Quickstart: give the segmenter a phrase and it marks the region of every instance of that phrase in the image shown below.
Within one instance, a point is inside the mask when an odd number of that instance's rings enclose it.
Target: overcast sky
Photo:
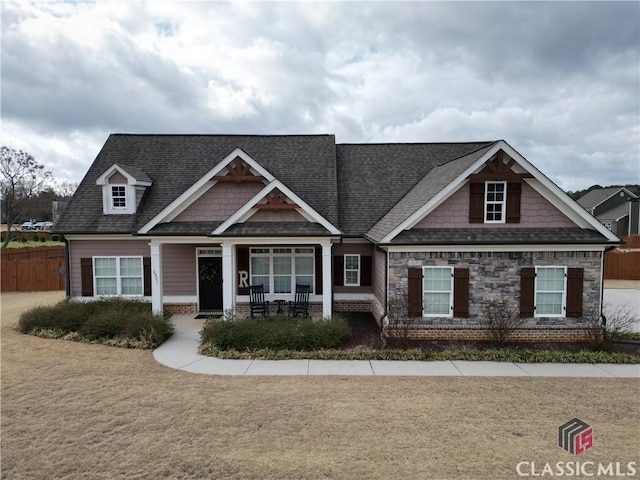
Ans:
[[[338,142],[432,142],[504,139],[563,188],[573,190],[596,184],[640,183],[640,2],[526,2],[300,3],[134,2],[15,2],[2,0],[2,143],[31,152],[60,180],[79,182],[110,133],[334,133]]]

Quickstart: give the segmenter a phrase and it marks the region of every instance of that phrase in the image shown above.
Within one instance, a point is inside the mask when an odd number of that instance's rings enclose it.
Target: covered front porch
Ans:
[[[296,284],[310,285],[309,305],[312,316],[329,317],[332,313],[332,247],[334,238],[320,237],[251,237],[223,238],[165,237],[152,239],[149,244],[151,255],[151,281],[152,305],[154,311],[176,314],[231,312],[241,316],[249,316],[249,285],[264,284],[265,297],[277,312],[278,305],[286,315],[286,304],[294,299]]]

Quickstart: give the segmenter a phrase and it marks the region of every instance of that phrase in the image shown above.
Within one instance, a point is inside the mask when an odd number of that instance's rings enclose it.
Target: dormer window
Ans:
[[[130,214],[135,214],[137,209],[146,189],[152,185],[151,180],[145,172],[138,168],[114,164],[101,175],[96,181],[97,185],[102,186],[103,198],[103,212],[105,215]]]
[[[126,209],[127,204],[126,197],[126,186],[111,186],[111,191],[112,209]]]

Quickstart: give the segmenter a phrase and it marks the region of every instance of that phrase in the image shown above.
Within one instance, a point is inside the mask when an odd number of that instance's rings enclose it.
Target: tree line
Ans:
[[[69,182],[55,182],[51,171],[45,169],[44,165],[40,163],[27,152],[2,145],[0,149],[0,180],[1,222],[8,225],[7,232],[1,247],[5,249],[11,239],[11,226],[32,219],[40,221],[52,221],[52,201],[65,201],[70,199],[77,187],[77,183]]]

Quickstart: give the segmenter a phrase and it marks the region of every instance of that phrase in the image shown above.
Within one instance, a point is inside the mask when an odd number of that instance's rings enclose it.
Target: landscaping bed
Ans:
[[[564,343],[538,343],[530,344],[514,343],[497,348],[489,342],[419,341],[388,341],[386,347],[381,340],[379,328],[371,315],[362,313],[348,315],[343,321],[348,325],[350,331],[338,346],[320,346],[314,349],[298,348],[274,344],[262,339],[257,343],[238,343],[231,347],[227,341],[215,342],[215,333],[206,327],[203,331],[200,353],[211,356],[228,359],[268,359],[273,360],[288,359],[375,360],[401,360],[430,361],[449,360],[492,361],[526,363],[605,363],[628,364],[640,363],[640,350],[631,351],[624,349],[616,350],[616,343],[610,342],[599,346],[587,345],[583,343],[568,344]],[[280,324],[270,320],[254,320],[254,332],[259,338],[264,335],[257,330],[271,331],[267,336],[271,336],[273,330],[283,328]],[[226,328],[235,329],[234,322],[212,322]],[[244,334],[238,332],[234,335],[237,341]],[[249,324],[243,323],[241,330],[245,330]],[[321,326],[323,322],[311,322]]]
[[[92,302],[64,301],[52,306],[42,306],[31,309],[21,315],[16,328],[20,332],[47,338],[54,338],[132,348],[152,349],[157,347],[173,334],[175,328],[167,317],[152,314],[150,303],[114,297]]]

